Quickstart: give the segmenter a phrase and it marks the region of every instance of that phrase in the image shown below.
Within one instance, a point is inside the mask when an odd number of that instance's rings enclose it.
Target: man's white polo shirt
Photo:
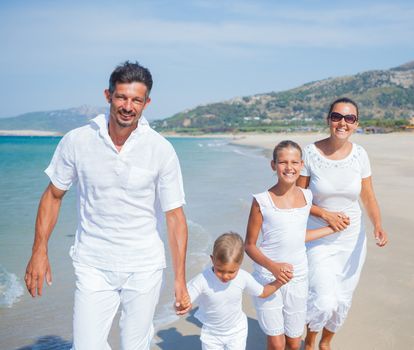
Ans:
[[[164,247],[157,230],[157,208],[166,211],[180,207],[185,203],[182,177],[178,159],[172,145],[164,138],[152,129],[144,117],[140,118],[138,126],[132,133],[118,153],[108,133],[108,117],[100,114],[87,125],[73,130],[66,134],[59,143],[49,166],[45,171],[54,185],[61,190],[68,190],[75,182],[77,186],[78,224],[74,246],[70,249],[73,260],[105,270],[128,272],[156,270],[165,267],[165,258]]]

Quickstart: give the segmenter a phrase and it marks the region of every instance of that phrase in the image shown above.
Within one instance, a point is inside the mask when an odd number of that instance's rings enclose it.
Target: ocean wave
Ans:
[[[246,148],[246,149],[239,147],[233,147],[232,150],[235,153],[246,157],[260,159],[267,159],[262,150],[253,148],[249,149]]]
[[[210,235],[204,227],[194,221],[187,219],[188,230],[189,234],[188,255],[187,264],[189,271],[193,268],[200,268],[200,272],[202,268],[209,260],[209,252],[211,248],[212,239]],[[154,320],[154,325],[157,330],[162,328],[178,320],[179,318],[175,313],[173,306],[174,300],[169,297],[173,294],[173,289],[172,280],[167,280],[162,292],[161,300],[158,305]],[[171,267],[167,267],[166,274],[172,273]]]
[[[24,291],[23,287],[16,275],[7,271],[4,267],[0,265],[0,307],[10,307],[23,295]]]
[[[226,140],[214,140],[212,141],[207,141],[199,142],[198,145],[200,147],[219,148],[228,145],[230,142]]]
[[[187,218],[188,232],[189,230],[189,237],[191,237],[191,246],[189,246],[188,253],[194,256],[209,256],[207,252],[212,242],[212,237],[203,226]]]

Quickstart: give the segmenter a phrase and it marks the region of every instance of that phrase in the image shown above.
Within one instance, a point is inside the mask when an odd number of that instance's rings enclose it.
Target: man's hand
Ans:
[[[38,296],[42,296],[43,283],[45,279],[48,285],[52,285],[52,274],[47,253],[47,243],[55,225],[56,224],[62,200],[66,192],[57,188],[50,182],[48,186],[44,192],[40,201],[36,220],[35,233],[35,237],[32,250],[32,255],[29,261],[26,269],[25,280],[26,286],[32,297]]]
[[[52,283],[52,274],[51,269],[48,258],[47,253],[43,252],[36,253],[34,252],[26,268],[25,281],[27,289],[32,297],[40,296],[42,295],[43,285],[44,280],[46,279],[46,283],[50,286]]]
[[[183,282],[176,282],[175,285],[175,306],[176,314],[178,315],[182,315],[186,313],[190,310],[192,306],[191,302],[186,286],[185,281]]]
[[[179,315],[185,314],[191,307],[191,303],[188,304],[185,299],[188,298],[188,292],[186,287],[185,272],[185,263],[187,246],[188,230],[185,215],[182,207],[179,207],[166,212],[166,219],[169,243],[174,270],[175,279],[175,283],[174,287],[175,291],[175,305],[176,313]]]

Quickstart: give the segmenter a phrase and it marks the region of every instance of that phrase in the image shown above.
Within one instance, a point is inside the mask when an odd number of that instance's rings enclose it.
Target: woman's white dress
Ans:
[[[304,167],[301,175],[310,177],[309,188],[313,194],[313,204],[330,211],[343,212],[350,217],[350,224],[345,230],[311,242],[307,243],[307,252],[309,268],[309,289],[307,323],[311,331],[320,331],[323,327],[335,333],[343,324],[351,305],[353,293],[357,285],[366,254],[366,236],[359,200],[362,179],[371,176],[370,162],[366,151],[359,145],[353,143],[351,152],[347,157],[341,160],[329,160],[321,154],[313,143],[305,147],[303,156],[304,162]],[[310,215],[307,228],[312,229],[328,225],[325,221]]]

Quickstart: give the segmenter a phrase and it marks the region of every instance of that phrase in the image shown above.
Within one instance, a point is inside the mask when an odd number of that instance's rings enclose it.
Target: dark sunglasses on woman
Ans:
[[[339,122],[342,118],[344,119],[346,123],[351,124],[355,124],[353,123],[357,122],[358,118],[356,115],[351,114],[347,115],[343,115],[337,112],[332,112],[329,117],[331,121],[335,122]]]

